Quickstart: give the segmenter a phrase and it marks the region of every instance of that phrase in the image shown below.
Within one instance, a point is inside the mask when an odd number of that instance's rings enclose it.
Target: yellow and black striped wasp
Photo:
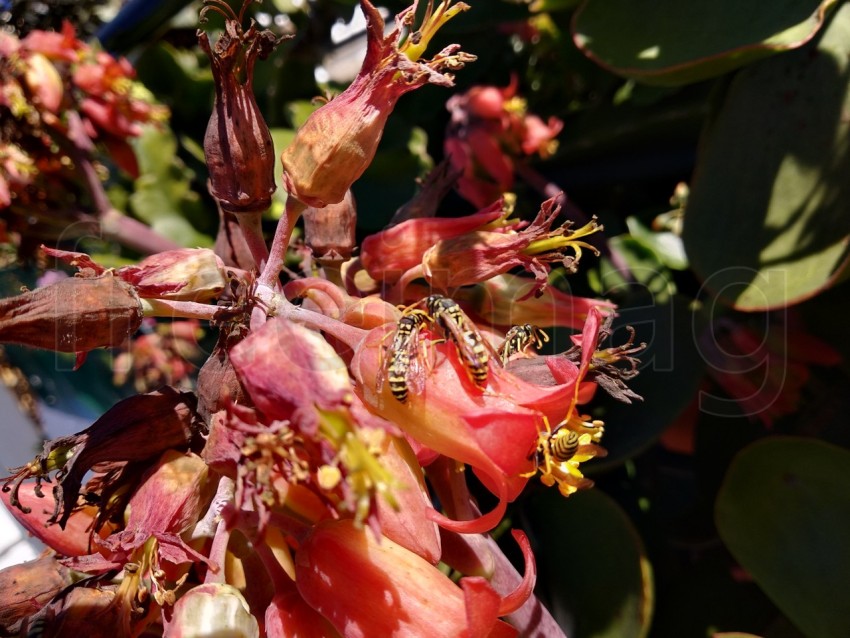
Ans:
[[[481,388],[485,385],[488,377],[489,365],[492,353],[494,361],[501,362],[498,355],[455,301],[442,295],[434,294],[424,300],[428,315],[443,331],[445,338],[454,343],[463,364],[473,382]]]
[[[557,463],[562,463],[568,461],[574,457],[579,447],[579,441],[580,435],[574,431],[560,425],[553,431],[539,441],[537,451],[538,463],[542,463],[547,456]]]
[[[411,383],[415,384],[414,391],[421,385],[422,375],[421,363],[419,357],[419,334],[422,326],[432,319],[425,311],[418,309],[408,309],[399,320],[391,342],[387,350],[387,357],[382,370],[387,379],[392,394],[395,399],[402,403],[406,403]],[[379,388],[383,382],[383,375],[379,380]]]
[[[505,337],[505,339],[498,352],[502,364],[505,366],[512,356],[519,353],[523,353],[528,347],[532,346],[538,351],[542,346],[550,340],[548,336],[541,328],[529,323],[517,325],[510,328]]]

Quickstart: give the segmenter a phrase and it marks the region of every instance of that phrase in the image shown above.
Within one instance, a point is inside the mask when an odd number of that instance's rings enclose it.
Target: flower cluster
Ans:
[[[94,145],[99,144],[117,166],[133,176],[139,174],[136,157],[127,139],[140,135],[143,124],[164,122],[169,114],[134,77],[135,71],[126,59],[117,59],[77,39],[72,25],[65,23],[61,33],[34,31],[22,39],[0,31],[0,191],[0,211],[6,224],[14,231],[44,238],[53,237],[85,213],[92,214],[97,207],[96,196],[87,180],[97,180],[97,171],[91,164]],[[68,211],[68,201],[90,202],[79,211]]]
[[[508,87],[476,86],[464,94],[453,96],[446,104],[452,116],[445,142],[445,151],[452,165],[461,171],[458,184],[459,194],[478,207],[488,204],[503,193],[512,189],[517,162],[534,155],[545,158],[551,155],[557,148],[556,138],[564,125],[558,118],[550,117],[545,123],[539,116],[528,113],[525,101],[517,95],[518,84],[515,75]]]
[[[345,194],[369,162],[395,102],[402,94],[428,82],[451,86],[451,71],[472,59],[453,44],[425,62],[424,51],[437,29],[467,7],[445,0],[418,13],[416,3],[398,16],[398,27],[386,37],[379,12],[366,0],[360,2],[369,23],[366,61],[352,87],[313,115],[282,155],[288,207],[269,250],[248,236],[258,272],[229,268],[210,250],[163,251],[131,266],[110,270],[84,254],[50,248],[45,252],[79,269],[77,275],[0,303],[0,339],[79,354],[96,347],[119,345],[141,325],[143,316],[208,320],[219,332],[218,344],[200,371],[195,393],[167,386],[120,401],[82,433],[49,441],[36,458],[16,469],[3,485],[3,499],[18,520],[56,552],[55,560],[33,566],[34,581],[0,596],[16,612],[4,618],[3,631],[32,631],[44,624],[79,627],[96,613],[102,634],[185,636],[513,636],[533,630],[540,635],[564,635],[533,595],[536,569],[530,542],[520,530],[512,532],[525,560],[522,575],[510,565],[489,533],[502,523],[508,506],[535,475],[567,496],[592,485],[581,464],[606,453],[600,444],[605,426],[585,413],[598,387],[627,402],[635,396],[624,383],[636,373],[635,344],[605,348],[615,307],[609,302],[576,298],[545,285],[551,263],[573,272],[595,222],[578,229],[554,223],[560,209],[549,199],[531,223],[515,219],[503,201],[464,219],[411,219],[365,240],[359,260],[378,290],[370,295],[354,283],[349,232],[329,227],[354,214]],[[319,276],[279,281],[293,222],[309,207],[310,242],[336,267]],[[234,99],[251,86],[222,80],[213,121],[225,132],[255,120],[253,100]],[[239,201],[256,202],[269,194],[250,155],[234,151],[228,177],[246,191]],[[573,346],[558,355],[537,353],[549,338],[541,326],[574,327]],[[468,467],[497,503],[483,514],[467,484]],[[228,13],[224,43],[246,44],[238,15]],[[244,146],[250,135],[226,134],[217,143]],[[89,576],[70,587],[68,569]],[[236,194],[216,189],[221,202]],[[52,482],[52,500],[42,489]]]

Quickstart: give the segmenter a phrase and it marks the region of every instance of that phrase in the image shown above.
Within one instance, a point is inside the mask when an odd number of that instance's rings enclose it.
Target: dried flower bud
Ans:
[[[272,194],[276,188],[274,178],[274,147],[269,130],[256,103],[252,85],[254,65],[257,59],[267,59],[280,41],[270,30],[259,31],[253,21],[246,32],[241,25],[244,9],[251,0],[246,0],[238,16],[224,2],[207,4],[201,12],[201,21],[205,22],[205,13],[212,9],[225,17],[225,30],[212,48],[205,32],[198,30],[199,43],[211,60],[216,92],[214,106],[205,135],[204,148],[211,185],[211,192],[225,211],[239,213],[263,211],[270,206]]]
[[[343,200],[336,204],[331,204],[323,208],[308,207],[303,213],[306,244],[311,248],[315,257],[320,264],[331,263],[338,263],[349,259],[356,244],[355,236],[357,216],[356,204],[352,193],[348,189]]]
[[[12,342],[34,347],[72,353],[85,352],[94,348],[120,345],[140,327],[143,316],[141,302],[132,287],[109,273],[93,278],[69,278],[43,288],[0,301],[0,342]]]
[[[137,635],[128,627],[124,627],[121,620],[121,605],[116,605],[116,591],[106,589],[78,586],[71,589],[67,594],[58,596],[37,614],[28,619],[27,628],[22,634],[28,636],[39,636],[43,638],[58,638],[65,636],[99,635],[104,636]]]

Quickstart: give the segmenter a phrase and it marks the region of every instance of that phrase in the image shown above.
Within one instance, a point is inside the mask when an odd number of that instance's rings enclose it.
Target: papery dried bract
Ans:
[[[224,210],[235,213],[258,212],[269,208],[275,187],[274,174],[274,150],[270,132],[257,105],[252,84],[255,60],[267,58],[278,44],[278,40],[270,30],[259,31],[253,21],[248,31],[242,31],[241,14],[237,17],[232,11],[226,14],[213,2],[203,10],[215,9],[225,16],[225,30],[212,48],[206,33],[198,31],[199,43],[210,59],[215,83],[215,101],[204,139],[204,153],[209,172],[211,192]]]
[[[70,278],[18,296],[0,300],[0,342],[13,342],[33,347],[72,353],[85,352],[94,348],[120,345],[140,327],[143,316],[141,302],[132,287],[111,274],[107,273],[96,278]]]

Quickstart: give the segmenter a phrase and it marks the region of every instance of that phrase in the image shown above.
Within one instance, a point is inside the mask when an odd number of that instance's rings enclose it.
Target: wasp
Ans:
[[[488,367],[492,349],[455,301],[441,295],[431,295],[424,300],[428,313],[433,320],[443,331],[446,337],[454,343],[463,364],[473,382],[480,387],[485,386],[488,375]],[[494,353],[498,361],[498,354]]]
[[[558,463],[562,463],[568,461],[574,457],[579,447],[579,434],[572,430],[565,428],[558,428],[546,437],[540,444],[540,446],[546,446],[549,456]],[[538,449],[538,454],[542,451]]]
[[[549,341],[548,335],[540,328],[532,324],[527,323],[522,325],[517,325],[510,328],[505,337],[505,340],[499,350],[500,361],[505,365],[513,355],[524,352],[528,347],[532,346],[539,350],[543,345]]]
[[[418,357],[419,339],[419,333],[423,325],[432,319],[425,311],[413,309],[407,312],[400,318],[389,347],[387,359],[383,369],[389,384],[390,390],[395,399],[402,403],[406,402],[408,396],[410,380],[417,375],[419,363]]]

